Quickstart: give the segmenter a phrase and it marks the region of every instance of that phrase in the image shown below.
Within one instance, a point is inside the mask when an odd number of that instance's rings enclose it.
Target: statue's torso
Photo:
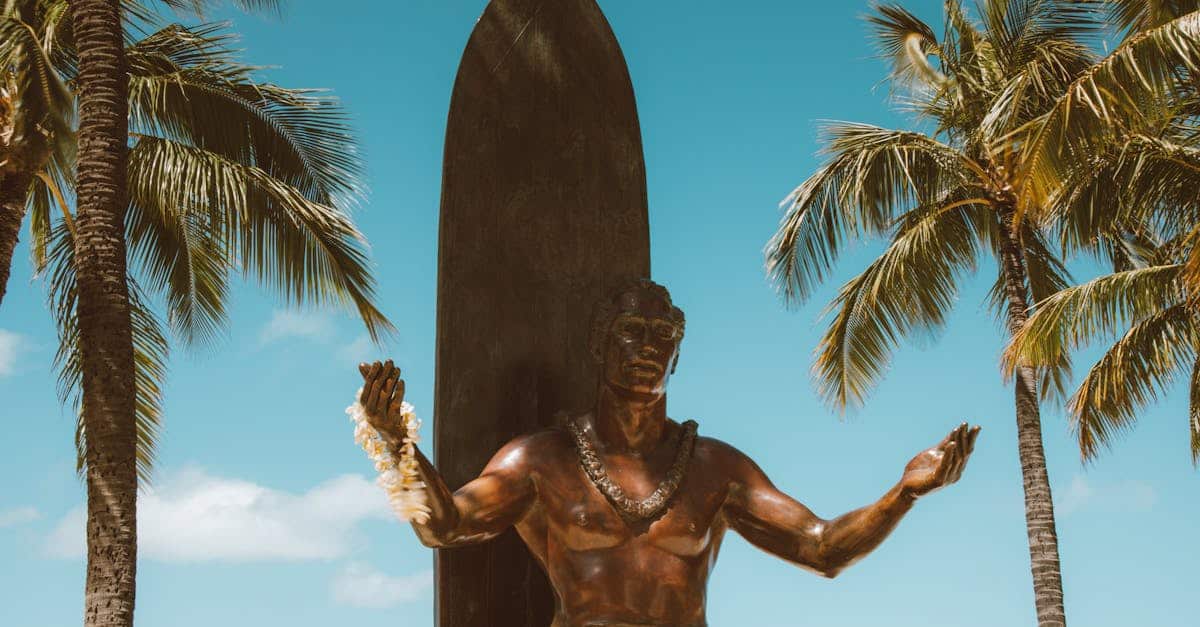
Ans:
[[[555,627],[598,625],[704,625],[706,582],[715,561],[726,526],[720,510],[731,485],[723,464],[714,463],[713,449],[723,445],[713,440],[698,437],[692,460],[667,512],[651,522],[626,522],[585,475],[570,437],[561,432],[548,432],[526,439],[527,453],[537,496],[531,510],[518,524],[516,529],[547,572],[561,604]],[[666,474],[676,452],[665,447],[643,459],[621,454],[603,455],[610,476],[632,497],[639,500],[651,494]]]

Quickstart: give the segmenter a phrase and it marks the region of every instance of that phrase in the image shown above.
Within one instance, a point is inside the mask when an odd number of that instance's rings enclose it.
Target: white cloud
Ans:
[[[339,362],[357,365],[359,363],[373,361],[379,349],[372,343],[368,335],[362,334],[350,343],[340,348],[337,352],[337,357]]]
[[[1137,512],[1150,510],[1157,501],[1157,493],[1153,486],[1145,482],[1136,480],[1124,480],[1113,483],[1096,486],[1092,485],[1083,475],[1075,475],[1067,489],[1059,491],[1055,505],[1058,513],[1065,516],[1077,511],[1088,509],[1113,512]]]
[[[18,353],[23,347],[24,343],[24,338],[20,335],[0,328],[0,376],[5,376],[10,375],[15,371]]]
[[[150,559],[174,562],[220,561],[231,562],[331,559],[347,555],[360,539],[356,525],[367,518],[385,518],[391,515],[383,491],[360,475],[346,475],[329,480],[299,495],[257,485],[251,482],[212,476],[194,467],[167,477],[152,490],[139,496],[139,553]],[[81,506],[64,517],[48,537],[47,550],[54,556],[75,558],[84,554],[84,511]]]
[[[433,572],[429,570],[410,575],[396,577],[387,575],[366,564],[360,563],[352,563],[341,570],[331,582],[331,594],[337,603],[354,607],[369,608],[387,608],[424,598],[433,585]]]
[[[274,310],[271,318],[260,331],[259,338],[260,345],[291,337],[297,337],[313,339],[326,339],[333,335],[334,327],[333,320],[328,314],[320,312],[300,312],[289,310]]]
[[[40,512],[35,508],[27,506],[4,510],[0,510],[0,528],[24,524],[38,520],[41,516]]]

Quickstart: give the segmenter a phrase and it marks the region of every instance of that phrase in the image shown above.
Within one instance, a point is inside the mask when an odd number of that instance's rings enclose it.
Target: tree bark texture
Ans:
[[[1015,392],[1018,445],[1023,480],[1027,527],[1038,627],[1065,627],[1066,623],[1057,536],[1052,497],[1043,446],[1036,371],[1032,366],[1022,365],[1017,370],[1015,378]],[[1028,318],[1027,279],[1021,244],[1016,234],[1013,208],[1007,207],[1000,210],[1001,264],[1008,307],[1006,319],[1011,337],[1022,329]]]
[[[7,284],[10,277],[13,255],[19,240],[19,233],[26,209],[26,195],[32,177],[19,173],[10,173],[0,178],[0,305],[3,305]]]
[[[88,507],[84,627],[131,627],[133,622],[136,566],[136,497],[137,493],[134,364],[124,236],[128,126],[128,81],[122,34],[120,0],[72,0],[70,5],[79,58],[79,130],[75,258],[77,277],[77,303],[82,371],[82,421],[86,436],[85,458]]]

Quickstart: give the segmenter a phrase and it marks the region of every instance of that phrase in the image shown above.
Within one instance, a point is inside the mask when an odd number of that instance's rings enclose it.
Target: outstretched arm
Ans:
[[[420,479],[424,483],[430,512],[429,519],[424,523],[413,522],[413,528],[424,545],[434,548],[468,545],[493,538],[521,519],[533,501],[534,491],[528,468],[524,439],[518,439],[501,448],[478,477],[452,493],[438,471],[420,451],[416,452]],[[365,380],[361,400],[370,423],[391,447],[394,455],[399,455],[405,433],[399,416],[404,394],[404,381],[399,378],[400,371],[390,360],[384,363],[360,364],[359,368]]]
[[[737,453],[733,461],[735,481],[725,507],[730,525],[751,543],[768,552],[828,577],[833,577],[877,547],[892,531],[917,498],[958,480],[972,451],[980,427],[971,428],[965,423],[954,430],[938,445],[919,454],[908,464],[900,481],[875,503],[830,520],[821,519],[806,507],[777,489],[753,461]]]

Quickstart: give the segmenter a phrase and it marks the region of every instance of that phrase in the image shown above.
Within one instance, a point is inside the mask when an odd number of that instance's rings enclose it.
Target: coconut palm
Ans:
[[[1128,33],[1121,45],[1069,88],[1050,111],[1029,128],[1030,183],[1023,192],[1024,212],[1029,219],[1056,226],[1062,236],[1063,250],[1092,252],[1112,264],[1113,273],[1065,290],[1045,300],[1006,350],[1007,365],[1056,361],[1083,344],[1115,339],[1068,400],[1067,406],[1083,459],[1093,459],[1118,433],[1132,426],[1140,409],[1166,391],[1180,376],[1190,376],[1191,402],[1188,429],[1193,463],[1200,461],[1200,362],[1197,357],[1200,322],[1196,306],[1200,275],[1200,85],[1200,1],[1113,2],[1117,25]],[[1162,56],[1156,63],[1145,64],[1146,51]]]
[[[85,625],[131,625],[136,559],[136,488],[150,468],[159,415],[159,385],[164,373],[168,344],[161,320],[154,314],[153,301],[160,298],[173,334],[187,345],[213,340],[226,321],[227,284],[237,269],[295,303],[337,303],[356,309],[373,337],[392,329],[373,303],[373,286],[362,238],[345,212],[359,190],[360,167],[344,116],[334,101],[311,91],[286,89],[254,80],[254,68],[240,63],[229,48],[230,36],[214,26],[162,28],[139,40],[122,41],[114,53],[110,31],[123,32],[120,11],[106,2],[67,3],[63,0],[8,1],[2,27],[0,51],[9,75],[12,96],[11,119],[39,142],[25,177],[35,265],[46,279],[60,332],[61,391],[81,406],[77,438],[80,466],[88,485],[88,569],[85,596]],[[126,18],[141,20],[149,15],[134,4],[125,4]],[[64,199],[76,196],[79,210],[72,216]],[[179,1],[175,8],[196,9],[203,5]],[[78,136],[69,130],[78,106]],[[78,177],[73,176],[71,159],[78,154]]]
[[[1120,196],[1099,193],[1070,195],[1062,191],[1062,181],[1098,173],[1103,161],[1122,162],[1109,150],[1121,122],[1139,105],[1162,104],[1181,82],[1177,74],[1198,44],[1187,23],[1169,19],[1166,2],[1112,2],[1109,7],[1127,28],[1142,28],[1102,59],[1085,44],[1100,26],[1102,3],[1002,0],[981,3],[980,23],[969,21],[958,1],[946,2],[946,32],[939,41],[931,28],[898,6],[882,6],[871,20],[883,50],[894,60],[891,82],[905,108],[934,126],[929,134],[850,124],[835,124],[826,131],[827,163],[790,195],[783,223],[767,249],[768,273],[790,302],[801,302],[828,273],[845,239],[866,236],[888,237],[889,247],[867,270],[844,286],[832,306],[834,320],[822,339],[815,369],[822,393],[836,408],[859,404],[884,371],[893,349],[909,334],[941,327],[963,277],[989,252],[998,264],[991,302],[1004,318],[1009,336],[1021,333],[1034,304],[1065,288],[1070,278],[1048,243],[1051,235],[1091,229],[1096,245],[1121,256],[1131,220],[1104,220],[1109,231],[1093,229],[1094,217],[1120,215]],[[1041,440],[1039,397],[1064,392],[1069,364],[1065,350],[1032,362],[1016,360],[1007,366],[1015,381],[1016,413],[1038,624],[1065,625],[1053,508]],[[1068,201],[1079,207],[1074,227],[1050,219]],[[1165,155],[1173,146],[1125,141],[1126,149]],[[1116,92],[1125,109],[1105,109],[1097,101]],[[1139,178],[1146,187],[1155,186],[1153,176]],[[1089,113],[1076,116],[1082,102]]]
[[[1074,79],[1088,70],[1096,59],[1086,43],[1100,16],[1089,3],[1016,0],[982,2],[978,21],[970,20],[959,1],[949,0],[943,37],[900,5],[882,5],[869,19],[879,46],[892,63],[890,82],[902,108],[933,127],[926,133],[847,123],[831,124],[823,133],[825,164],[785,200],[787,212],[766,250],[768,275],[790,303],[803,302],[830,271],[844,242],[855,237],[884,237],[889,246],[865,271],[843,286],[830,308],[834,316],[818,347],[815,371],[821,395],[837,409],[860,405],[884,373],[892,352],[907,335],[941,328],[963,280],[987,256],[998,265],[990,301],[1012,335],[1024,327],[1030,306],[1068,285],[1070,278],[1043,231],[1017,218],[1023,152],[1013,133],[1045,112]],[[1039,382],[1043,396],[1061,390],[1070,364],[1062,360],[1038,370],[1025,365],[1015,371],[1015,404],[1038,625],[1065,626],[1056,528],[1041,435]]]

